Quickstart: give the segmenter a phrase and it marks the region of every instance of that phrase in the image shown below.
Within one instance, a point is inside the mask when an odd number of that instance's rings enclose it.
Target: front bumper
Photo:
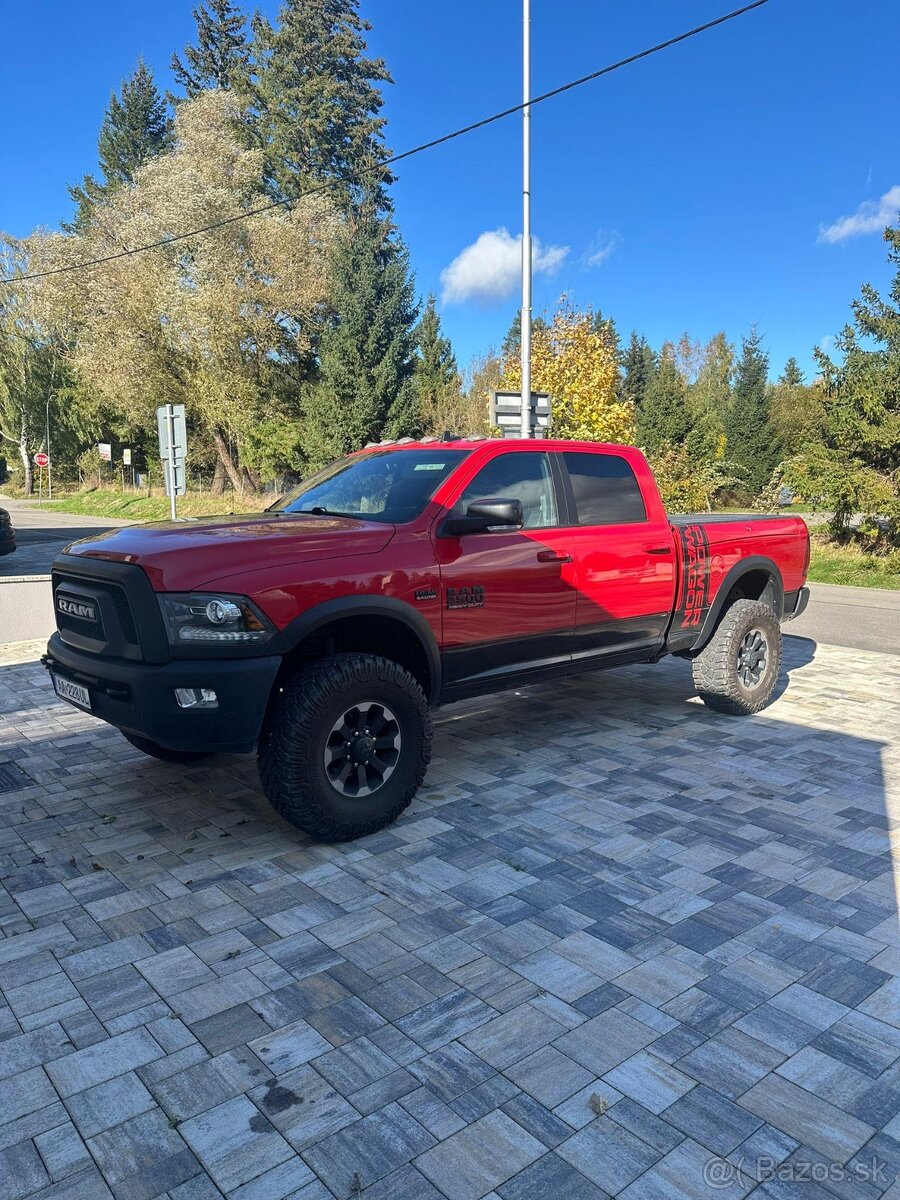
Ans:
[[[4,527],[0,529],[0,556],[9,554],[16,550],[17,546],[15,531],[10,527]]]
[[[204,752],[248,752],[257,742],[273,684],[283,659],[279,656],[234,659],[174,660],[164,664],[138,663],[99,656],[66,646],[58,632],[51,636],[43,665],[58,675],[89,688],[93,715],[121,729],[150,739],[168,749]],[[175,698],[175,688],[213,688],[216,692],[219,706],[214,709],[180,709]]]

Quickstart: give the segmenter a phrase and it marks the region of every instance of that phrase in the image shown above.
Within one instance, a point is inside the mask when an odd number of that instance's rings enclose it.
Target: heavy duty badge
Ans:
[[[447,609],[464,609],[484,606],[484,588],[480,585],[468,585],[459,587],[448,587],[446,591]]]

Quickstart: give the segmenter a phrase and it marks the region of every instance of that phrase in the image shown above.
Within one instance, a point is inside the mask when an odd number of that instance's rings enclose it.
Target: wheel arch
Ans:
[[[355,651],[379,654],[396,662],[410,671],[422,687],[431,704],[436,704],[439,698],[442,678],[440,653],[433,631],[424,617],[404,601],[382,596],[349,596],[326,601],[299,615],[282,630],[272,649],[284,657],[286,668],[333,653]]]
[[[701,627],[700,634],[691,648],[692,653],[699,651],[708,643],[714,632],[722,615],[736,599],[766,600],[771,605],[779,621],[783,619],[784,601],[784,587],[781,572],[777,564],[768,556],[756,555],[746,557],[735,564],[722,579]]]

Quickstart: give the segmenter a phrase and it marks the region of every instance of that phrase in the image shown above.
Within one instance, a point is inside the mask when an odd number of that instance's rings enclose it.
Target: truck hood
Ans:
[[[144,524],[120,528],[74,542],[66,548],[66,554],[136,564],[145,569],[156,591],[187,591],[201,588],[205,582],[234,574],[293,563],[376,553],[385,547],[395,532],[394,525],[349,517],[263,513]]]

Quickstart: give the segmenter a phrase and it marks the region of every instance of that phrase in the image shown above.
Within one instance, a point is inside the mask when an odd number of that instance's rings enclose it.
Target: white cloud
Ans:
[[[616,232],[607,234],[600,230],[585,252],[584,261],[585,266],[589,268],[598,267],[608,259],[620,244],[621,238]]]
[[[887,226],[896,220],[900,209],[900,185],[894,185],[877,200],[868,200],[861,203],[854,214],[841,217],[829,226],[820,226],[818,241],[833,244],[853,237],[871,233],[879,233]]]
[[[821,339],[819,343],[819,349],[826,353],[833,349],[835,345],[835,337],[832,335],[827,335]]]
[[[458,303],[474,300],[484,303],[498,302],[510,296],[518,285],[521,277],[521,235],[513,237],[505,227],[480,233],[476,241],[463,249],[441,273],[444,303]],[[544,246],[534,237],[532,248],[533,272],[549,275],[556,271],[569,254],[569,246]]]

